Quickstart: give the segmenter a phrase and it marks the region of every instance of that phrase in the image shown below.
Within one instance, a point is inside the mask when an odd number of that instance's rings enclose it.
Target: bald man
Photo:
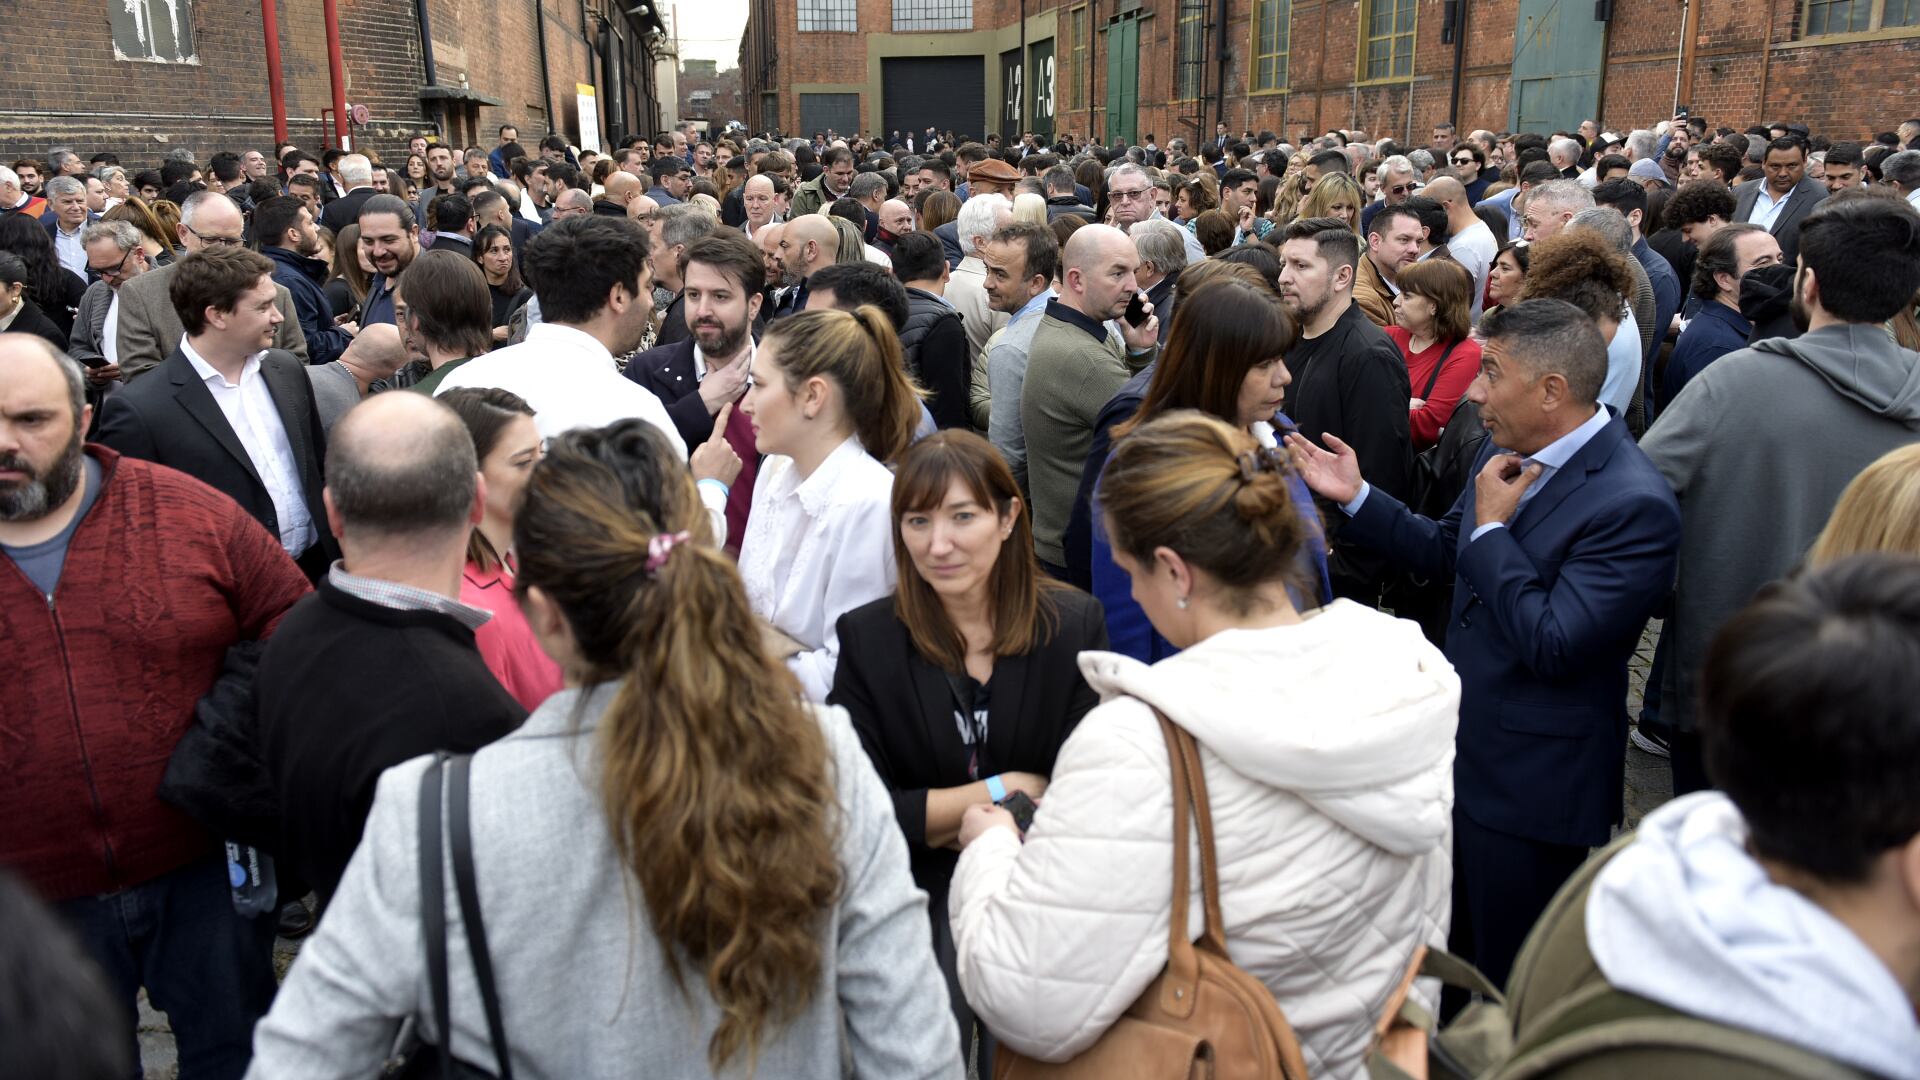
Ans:
[[[799,286],[778,305],[773,317],[779,317],[805,310],[807,293],[806,280],[820,268],[834,263],[839,243],[839,233],[829,217],[823,214],[805,214],[785,223],[778,241],[777,256],[782,284]]]
[[[1062,253],[1062,279],[1059,296],[1048,303],[1030,344],[1021,402],[1021,421],[1026,447],[1036,553],[1050,574],[1066,579],[1065,531],[1100,412],[1131,376],[1151,363],[1157,352],[1158,322],[1137,283],[1138,256],[1133,242],[1119,228],[1090,224],[1073,233]],[[1137,296],[1148,311],[1137,326],[1121,318]]]
[[[625,171],[616,170],[609,173],[604,185],[602,198],[595,202],[595,212],[613,216],[636,217],[631,205],[634,199],[645,198],[643,182]]]
[[[903,200],[894,199],[883,203],[879,212],[879,228],[896,239],[915,229],[915,219],[911,206]]]
[[[386,392],[353,407],[338,423],[330,447],[324,496],[329,528],[339,538],[343,556],[281,622],[260,663],[255,685],[261,756],[284,808],[278,858],[325,899],[334,891],[357,844],[382,770],[434,750],[472,752],[517,728],[527,713],[490,671],[475,642],[493,615],[462,600],[468,536],[484,515],[485,492],[467,427],[448,405],[424,395]],[[339,672],[375,672],[398,655],[408,658],[406,679],[339,678]]]
[[[1470,300],[1470,319],[1476,323],[1482,313],[1488,276],[1498,249],[1498,243],[1491,230],[1473,211],[1466,187],[1458,178],[1449,175],[1437,177],[1423,189],[1422,195],[1440,203],[1447,214],[1448,228],[1447,253],[1474,277]]]
[[[350,408],[367,397],[375,383],[391,378],[410,360],[398,327],[390,323],[377,323],[369,326],[352,341],[339,359],[324,365],[308,365],[305,370],[311,384],[323,431],[330,435],[335,424]]]
[[[641,193],[628,202],[627,206],[628,218],[645,223],[651,220],[652,215],[658,211],[659,205],[654,199]]]
[[[776,221],[778,210],[778,196],[772,177],[766,174],[756,174],[748,179],[742,189],[742,206],[747,218],[741,227],[749,238],[757,238],[760,232]]]
[[[576,188],[569,188],[560,195],[553,208],[552,220],[555,224],[570,217],[590,215],[594,213],[593,199],[586,191]]]

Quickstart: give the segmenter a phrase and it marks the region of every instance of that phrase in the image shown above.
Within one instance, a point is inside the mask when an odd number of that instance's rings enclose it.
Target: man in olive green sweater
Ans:
[[[1135,275],[1139,260],[1133,243],[1118,228],[1091,224],[1074,233],[1062,251],[1063,279],[1058,298],[1049,302],[1030,344],[1020,412],[1026,441],[1036,554],[1049,573],[1060,579],[1066,576],[1063,537],[1100,412],[1131,375],[1153,362],[1159,325],[1148,303],[1146,316],[1138,326],[1121,318],[1139,292]],[[1118,335],[1107,320],[1117,320]]]

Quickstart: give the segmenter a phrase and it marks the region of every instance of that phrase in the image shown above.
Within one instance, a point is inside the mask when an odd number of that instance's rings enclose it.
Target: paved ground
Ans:
[[[1633,828],[1644,815],[1671,798],[1671,777],[1666,760],[1645,753],[1629,745],[1626,750],[1625,801],[1625,827]],[[165,1015],[150,1009],[143,994],[140,1001],[140,1036],[146,1080],[172,1080],[176,1075],[174,1046]],[[1637,717],[1659,627],[1657,620],[1649,626],[1630,666],[1629,716]],[[297,944],[281,941],[276,947],[276,965],[283,978],[297,951]]]

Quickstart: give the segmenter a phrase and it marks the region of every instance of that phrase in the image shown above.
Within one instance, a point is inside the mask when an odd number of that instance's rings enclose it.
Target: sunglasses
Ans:
[[[1462,166],[1471,165],[1475,163],[1474,159],[1470,156],[1466,157],[1461,157],[1453,159],[1454,165]]]
[[[1412,189],[1411,185],[1404,184],[1393,186],[1387,189],[1390,193],[1398,195],[1409,193]]]

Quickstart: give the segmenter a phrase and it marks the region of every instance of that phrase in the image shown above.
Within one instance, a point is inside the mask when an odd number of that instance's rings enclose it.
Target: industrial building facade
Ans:
[[[437,130],[453,144],[494,146],[498,124],[515,124],[528,146],[552,129],[578,144],[595,134],[604,143],[623,133],[657,130],[677,107],[671,95],[656,90],[656,59],[671,47],[654,0],[267,0],[182,0],[76,0],[60,4],[19,4],[7,15],[8,61],[0,67],[0,158],[45,154],[53,146],[118,153],[127,163],[155,161],[175,146],[187,146],[202,163],[217,149],[270,149],[275,130],[268,76],[267,15],[275,26],[289,135],[304,148],[337,145],[328,8],[334,11],[345,113],[364,105],[365,123],[345,123],[354,144],[390,155],[416,133]]]
[[[1270,129],[1291,138],[1343,127],[1425,143],[1434,123],[1452,120],[1465,129],[1568,130],[1589,117],[1617,127],[1649,125],[1683,103],[1714,122],[1739,126],[1785,116],[1836,138],[1863,137],[1920,113],[1920,0],[751,0],[740,55],[748,125],[758,131],[922,132],[930,126],[967,135],[1071,132],[1100,141],[1211,137],[1218,122],[1233,131]]]

